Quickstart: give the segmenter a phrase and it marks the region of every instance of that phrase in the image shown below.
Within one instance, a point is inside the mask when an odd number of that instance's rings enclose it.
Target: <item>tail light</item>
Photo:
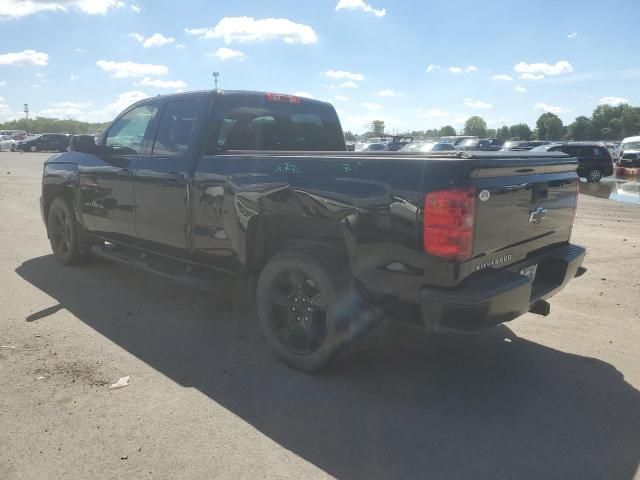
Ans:
[[[476,197],[474,189],[461,189],[456,188],[427,193],[425,201],[423,224],[423,245],[424,251],[436,256],[452,260],[461,261],[467,260],[472,257],[473,246],[474,226],[476,210]]]
[[[299,97],[290,95],[279,94],[273,93],[266,93],[266,100],[270,102],[288,103],[293,104],[301,104],[303,100]]]

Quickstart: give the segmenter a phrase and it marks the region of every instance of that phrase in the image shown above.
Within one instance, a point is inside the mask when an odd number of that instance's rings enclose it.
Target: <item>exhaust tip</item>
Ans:
[[[539,300],[532,305],[529,311],[532,313],[537,314],[543,316],[548,316],[550,312],[550,303],[544,300]]]

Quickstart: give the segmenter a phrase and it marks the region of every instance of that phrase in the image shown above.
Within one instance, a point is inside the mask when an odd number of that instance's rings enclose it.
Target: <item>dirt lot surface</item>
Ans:
[[[54,263],[39,214],[38,201],[42,163],[47,154],[0,154],[0,479],[69,479],[350,478],[462,478],[629,479],[640,477],[640,207],[582,195],[573,240],[588,247],[587,273],[552,300],[551,316],[527,315],[457,348],[442,350],[415,332],[391,331],[384,340],[321,375],[309,376],[284,367],[270,352],[257,329],[256,319],[239,287],[225,280],[215,293],[197,292],[152,275],[103,261],[71,269]],[[109,385],[130,375],[130,386],[110,391]]]

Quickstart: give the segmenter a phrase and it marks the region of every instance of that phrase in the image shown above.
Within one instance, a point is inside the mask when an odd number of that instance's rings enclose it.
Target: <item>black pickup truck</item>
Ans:
[[[97,140],[88,136],[73,137],[69,150],[45,161],[40,208],[55,257],[64,265],[77,264],[93,254],[189,280],[210,278],[211,272],[244,276],[254,295],[260,327],[273,350],[288,364],[312,372],[365,337],[373,329],[393,318],[439,333],[475,334],[529,312],[546,315],[550,310],[546,299],[560,291],[571,279],[583,273],[584,248],[569,243],[577,202],[576,160],[562,153],[484,152],[347,152],[339,120],[331,104],[293,96],[256,92],[210,91],[156,97],[138,102],[125,110]]]

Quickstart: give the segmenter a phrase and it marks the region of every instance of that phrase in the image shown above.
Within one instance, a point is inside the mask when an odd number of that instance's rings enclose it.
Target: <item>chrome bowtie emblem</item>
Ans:
[[[531,211],[530,210],[529,223],[539,224],[546,216],[547,210],[543,207],[537,207],[537,208]]]

